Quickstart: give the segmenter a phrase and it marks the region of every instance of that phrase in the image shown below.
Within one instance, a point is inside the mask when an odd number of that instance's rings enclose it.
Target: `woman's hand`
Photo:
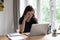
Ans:
[[[21,31],[18,29],[16,29],[16,32],[19,33]]]
[[[24,17],[24,21],[26,22],[29,16],[27,15],[25,16]]]

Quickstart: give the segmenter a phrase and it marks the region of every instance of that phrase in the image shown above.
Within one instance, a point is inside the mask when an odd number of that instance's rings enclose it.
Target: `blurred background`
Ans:
[[[4,8],[3,11],[0,11],[0,35],[10,33],[15,32],[16,29],[20,27],[19,22],[19,18],[22,17],[24,10],[27,5],[31,5],[34,9],[35,11],[35,15],[38,20],[38,24],[43,23],[50,23],[48,24],[52,25],[52,29],[56,29],[60,27],[60,0],[4,0],[4,6],[3,4]],[[1,3],[1,0],[0,1]]]

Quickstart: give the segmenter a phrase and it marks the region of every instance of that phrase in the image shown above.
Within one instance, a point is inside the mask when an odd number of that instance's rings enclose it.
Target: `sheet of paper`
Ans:
[[[16,36],[21,36],[21,34],[17,33],[11,33],[7,35],[11,37]]]
[[[12,40],[23,40],[25,39],[21,36],[17,36],[13,37],[8,37]]]
[[[20,35],[22,34],[16,33],[9,33],[11,34],[7,34],[8,38],[12,40],[24,40],[24,38]]]

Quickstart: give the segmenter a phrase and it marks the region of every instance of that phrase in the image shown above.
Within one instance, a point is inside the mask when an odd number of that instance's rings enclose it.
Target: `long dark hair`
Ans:
[[[33,7],[29,5],[25,8],[22,18],[24,18],[24,17],[27,13],[29,11],[34,11]],[[31,18],[35,17],[33,13],[33,17]]]

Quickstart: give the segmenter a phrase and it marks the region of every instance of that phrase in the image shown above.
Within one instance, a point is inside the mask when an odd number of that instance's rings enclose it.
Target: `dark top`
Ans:
[[[37,22],[38,21],[34,18],[30,18],[32,19],[30,21],[25,23],[25,27],[24,32],[30,32],[30,31],[32,24],[36,24]],[[22,16],[19,20],[19,24],[22,24],[23,20]]]

